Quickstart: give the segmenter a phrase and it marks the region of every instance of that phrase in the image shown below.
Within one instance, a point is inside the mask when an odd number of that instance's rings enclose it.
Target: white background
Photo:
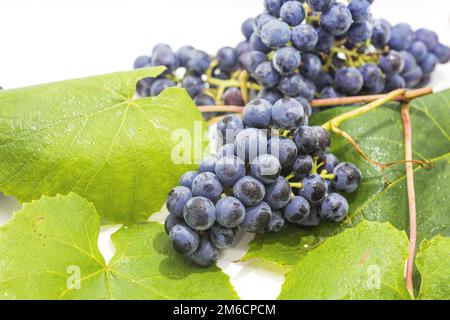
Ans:
[[[262,0],[72,0],[0,0],[1,49],[0,54],[0,86],[11,88],[129,69],[135,57],[142,54],[149,54],[154,44],[167,41],[174,49],[189,44],[211,53],[226,45],[233,46],[242,40],[240,25],[247,17],[255,16],[262,11]],[[245,263],[231,263],[244,255],[250,237],[246,234],[236,248],[229,250],[219,262],[219,266],[227,273],[241,298],[246,299],[272,299],[278,296],[284,278],[283,272],[274,266],[257,261]],[[375,0],[373,7],[374,18],[384,17],[392,23],[408,22],[415,28],[426,27],[437,31],[443,43],[450,44],[450,2],[445,0]],[[433,78],[433,85],[437,91],[450,87],[450,65],[438,67]],[[114,250],[109,242],[109,235],[118,227],[103,227],[99,242],[100,249],[108,261]],[[0,198],[0,224],[8,219],[12,211],[20,208],[12,198]]]

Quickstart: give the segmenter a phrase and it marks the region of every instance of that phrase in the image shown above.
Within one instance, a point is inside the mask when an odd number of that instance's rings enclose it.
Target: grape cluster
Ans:
[[[167,71],[156,79],[149,78],[141,80],[138,85],[138,93],[142,96],[155,96],[165,88],[178,85],[184,87],[198,105],[232,105],[243,106],[251,99],[262,98],[274,103],[284,97],[303,97],[310,101],[315,98],[333,98],[363,94],[377,94],[391,91],[398,88],[413,88],[422,87],[429,83],[433,71],[438,63],[450,62],[450,48],[440,43],[436,33],[426,29],[413,30],[407,23],[401,23],[393,26],[384,19],[373,19],[371,12],[372,0],[352,0],[345,4],[334,0],[308,0],[304,1],[264,0],[265,11],[257,16],[244,21],[241,28],[245,39],[235,47],[222,47],[214,57],[187,45],[174,53],[168,45],[159,44],[154,47],[151,56],[139,56],[134,63],[135,68],[162,65],[166,66]]]
[[[185,255],[195,263],[201,266],[211,265],[217,260],[220,250],[231,246],[239,228],[252,233],[270,233],[280,231],[286,223],[290,223],[303,227],[311,227],[318,226],[322,220],[337,222],[344,220],[349,210],[348,201],[339,193],[351,193],[356,191],[361,181],[361,172],[352,163],[340,163],[336,156],[330,153],[331,134],[320,126],[308,126],[308,119],[311,112],[311,107],[307,99],[300,97],[294,98],[282,98],[273,103],[265,99],[254,99],[245,106],[242,118],[236,115],[228,115],[222,118],[217,126],[217,133],[222,145],[215,154],[204,159],[197,171],[186,172],[180,179],[179,185],[171,190],[167,198],[166,204],[169,214],[165,222],[165,229],[174,248],[179,253]]]
[[[391,91],[398,88],[413,88],[425,86],[430,80],[430,76],[438,63],[446,63],[450,61],[450,48],[440,43],[437,34],[424,28],[414,32],[408,24],[403,23],[392,26],[384,19],[373,20],[370,7],[373,1],[365,0],[351,0],[347,5],[333,0],[310,0],[302,1],[264,0],[265,11],[253,19],[253,30],[248,40],[253,50],[242,57],[242,66],[265,90],[259,94],[261,98],[286,96],[293,97],[301,96],[309,100],[316,98],[334,98],[362,94],[377,94]],[[246,20],[245,25],[251,24]]]

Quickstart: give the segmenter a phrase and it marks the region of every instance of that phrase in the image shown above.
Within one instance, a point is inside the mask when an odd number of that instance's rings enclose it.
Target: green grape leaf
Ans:
[[[450,238],[446,237],[438,236],[430,240],[426,240],[422,242],[420,251],[416,258],[416,264],[421,276],[421,287],[418,299],[425,300],[450,300]]]
[[[350,217],[342,224],[325,223],[317,228],[305,229],[294,227],[286,228],[277,235],[259,235],[250,244],[249,252],[243,259],[259,258],[265,261],[291,267],[311,249],[317,247],[326,238],[358,224],[362,219],[384,222],[388,221],[399,230],[407,230],[409,225],[409,214],[404,165],[400,164],[390,167],[383,172],[360,157],[351,145],[339,135],[333,135],[331,151],[342,161],[354,163],[362,172],[363,180],[359,190],[353,194],[345,195],[350,205]],[[417,212],[418,244],[424,239],[430,239],[437,235],[450,236],[450,217],[447,212],[450,192],[450,145],[450,123],[447,119],[450,105],[450,90],[438,93],[417,99],[412,102],[410,114],[413,134],[413,157],[419,160],[432,160],[433,168],[427,171],[417,165],[414,170]],[[399,104],[391,103],[341,124],[341,128],[355,138],[363,151],[374,160],[385,163],[404,159],[404,139]],[[355,108],[353,107],[339,107],[320,112],[311,118],[311,123],[317,125],[322,124],[340,114]]]
[[[175,164],[171,157],[173,148],[181,143],[171,135],[177,129],[192,136],[195,124],[200,123],[200,129],[204,129],[205,123],[186,91],[180,88],[169,88],[155,98],[134,98],[137,81],[145,77],[155,77],[165,69],[157,67],[47,84],[26,88],[0,91],[0,191],[16,197],[21,203],[38,199],[43,195],[51,196],[73,192],[93,202],[103,221],[113,223],[132,223],[146,220],[150,214],[160,210],[169,189],[176,185],[181,174],[195,167],[193,160],[182,162],[187,164]],[[187,160],[194,159],[190,155]]]
[[[23,209],[15,214],[11,220],[0,228],[0,299],[233,299],[237,298],[227,276],[216,267],[199,268],[172,250],[162,226],[157,223],[147,223],[122,228],[112,235],[112,240],[115,246],[115,254],[107,265],[97,247],[100,224],[100,218],[92,204],[73,193],[64,196],[46,197],[31,203],[25,203]]]
[[[386,299],[390,300],[399,299],[410,299],[404,280],[404,265],[408,255],[408,240],[405,233],[398,230],[386,223],[363,221],[358,226],[346,230],[338,235],[328,238],[318,247],[310,251],[287,275],[278,299],[329,299],[333,300],[342,299]]]

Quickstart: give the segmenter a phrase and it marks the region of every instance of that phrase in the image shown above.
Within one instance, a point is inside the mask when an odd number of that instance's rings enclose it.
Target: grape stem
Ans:
[[[311,101],[311,106],[314,107],[341,106],[346,106],[357,103],[369,103],[377,100],[382,98],[386,96],[386,94],[382,94],[380,95],[368,95],[348,97],[337,98],[327,99],[315,99]],[[215,105],[213,106],[199,106],[198,108],[200,112],[219,112],[242,113],[244,108],[245,107],[239,106]],[[433,92],[432,88],[422,88],[420,89],[407,91],[405,94],[399,95],[391,99],[397,101],[411,100],[415,98],[427,95]]]
[[[359,116],[371,111],[400,96],[405,98],[406,89],[397,89],[382,97],[360,108],[347,112],[336,117],[322,125],[323,128],[329,131],[334,131],[334,128],[337,127],[344,122],[357,116]]]
[[[409,211],[409,218],[410,222],[409,231],[409,254],[406,266],[406,287],[412,298],[414,299],[413,279],[413,273],[416,244],[417,234],[416,211],[415,191],[414,184],[413,166],[412,157],[412,131],[409,113],[410,107],[410,102],[406,102],[402,105],[401,112],[402,120],[404,131],[405,153],[405,164]]]
[[[399,97],[403,97],[403,101],[410,101],[407,97],[407,89],[397,89],[364,106],[342,114],[334,118],[322,125],[325,130],[331,131],[341,136],[349,142],[364,159],[374,165],[379,167],[382,171],[386,168],[397,164],[404,163],[417,164],[427,169],[431,168],[431,164],[430,161],[411,160],[406,160],[396,161],[385,164],[376,161],[372,159],[363,152],[356,141],[351,135],[339,128],[342,123],[353,118],[360,116],[377,108],[382,106],[386,103],[394,100]],[[390,181],[382,173],[383,175],[388,182]]]

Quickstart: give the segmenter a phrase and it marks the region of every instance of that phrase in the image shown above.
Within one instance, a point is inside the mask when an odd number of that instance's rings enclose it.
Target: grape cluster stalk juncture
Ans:
[[[215,263],[220,251],[231,246],[239,228],[252,233],[271,233],[280,231],[286,224],[293,224],[301,228],[312,228],[324,221],[341,222],[348,216],[349,206],[344,194],[356,192],[361,182],[361,172],[351,163],[341,163],[337,157],[329,152],[332,131],[342,136],[351,143],[362,157],[381,168],[398,163],[382,164],[367,157],[350,135],[339,128],[339,124],[355,116],[372,110],[389,101],[396,100],[407,102],[411,99],[432,92],[426,87],[437,64],[450,62],[450,48],[440,43],[437,34],[427,29],[413,30],[407,23],[392,25],[384,19],[373,19],[371,12],[372,0],[353,0],[344,2],[333,0],[308,0],[304,1],[264,0],[264,12],[243,22],[241,31],[246,39],[234,47],[223,47],[213,56],[188,45],[175,52],[166,44],[159,44],[153,48],[151,56],[139,56],[134,63],[135,68],[164,65],[168,70],[157,78],[145,78],[138,83],[137,91],[140,96],[156,96],[167,87],[180,86],[186,89],[206,118],[217,122],[217,130],[222,144],[213,156],[205,158],[197,171],[186,172],[180,179],[179,185],[171,190],[167,198],[166,205],[170,213],[165,222],[165,229],[175,250],[200,266],[208,266]],[[309,126],[309,117],[322,108],[354,103],[370,103],[364,107],[344,114],[320,126]],[[415,161],[409,157],[406,161],[409,170]],[[413,269],[409,259],[408,273]],[[415,253],[412,247],[410,257]]]

